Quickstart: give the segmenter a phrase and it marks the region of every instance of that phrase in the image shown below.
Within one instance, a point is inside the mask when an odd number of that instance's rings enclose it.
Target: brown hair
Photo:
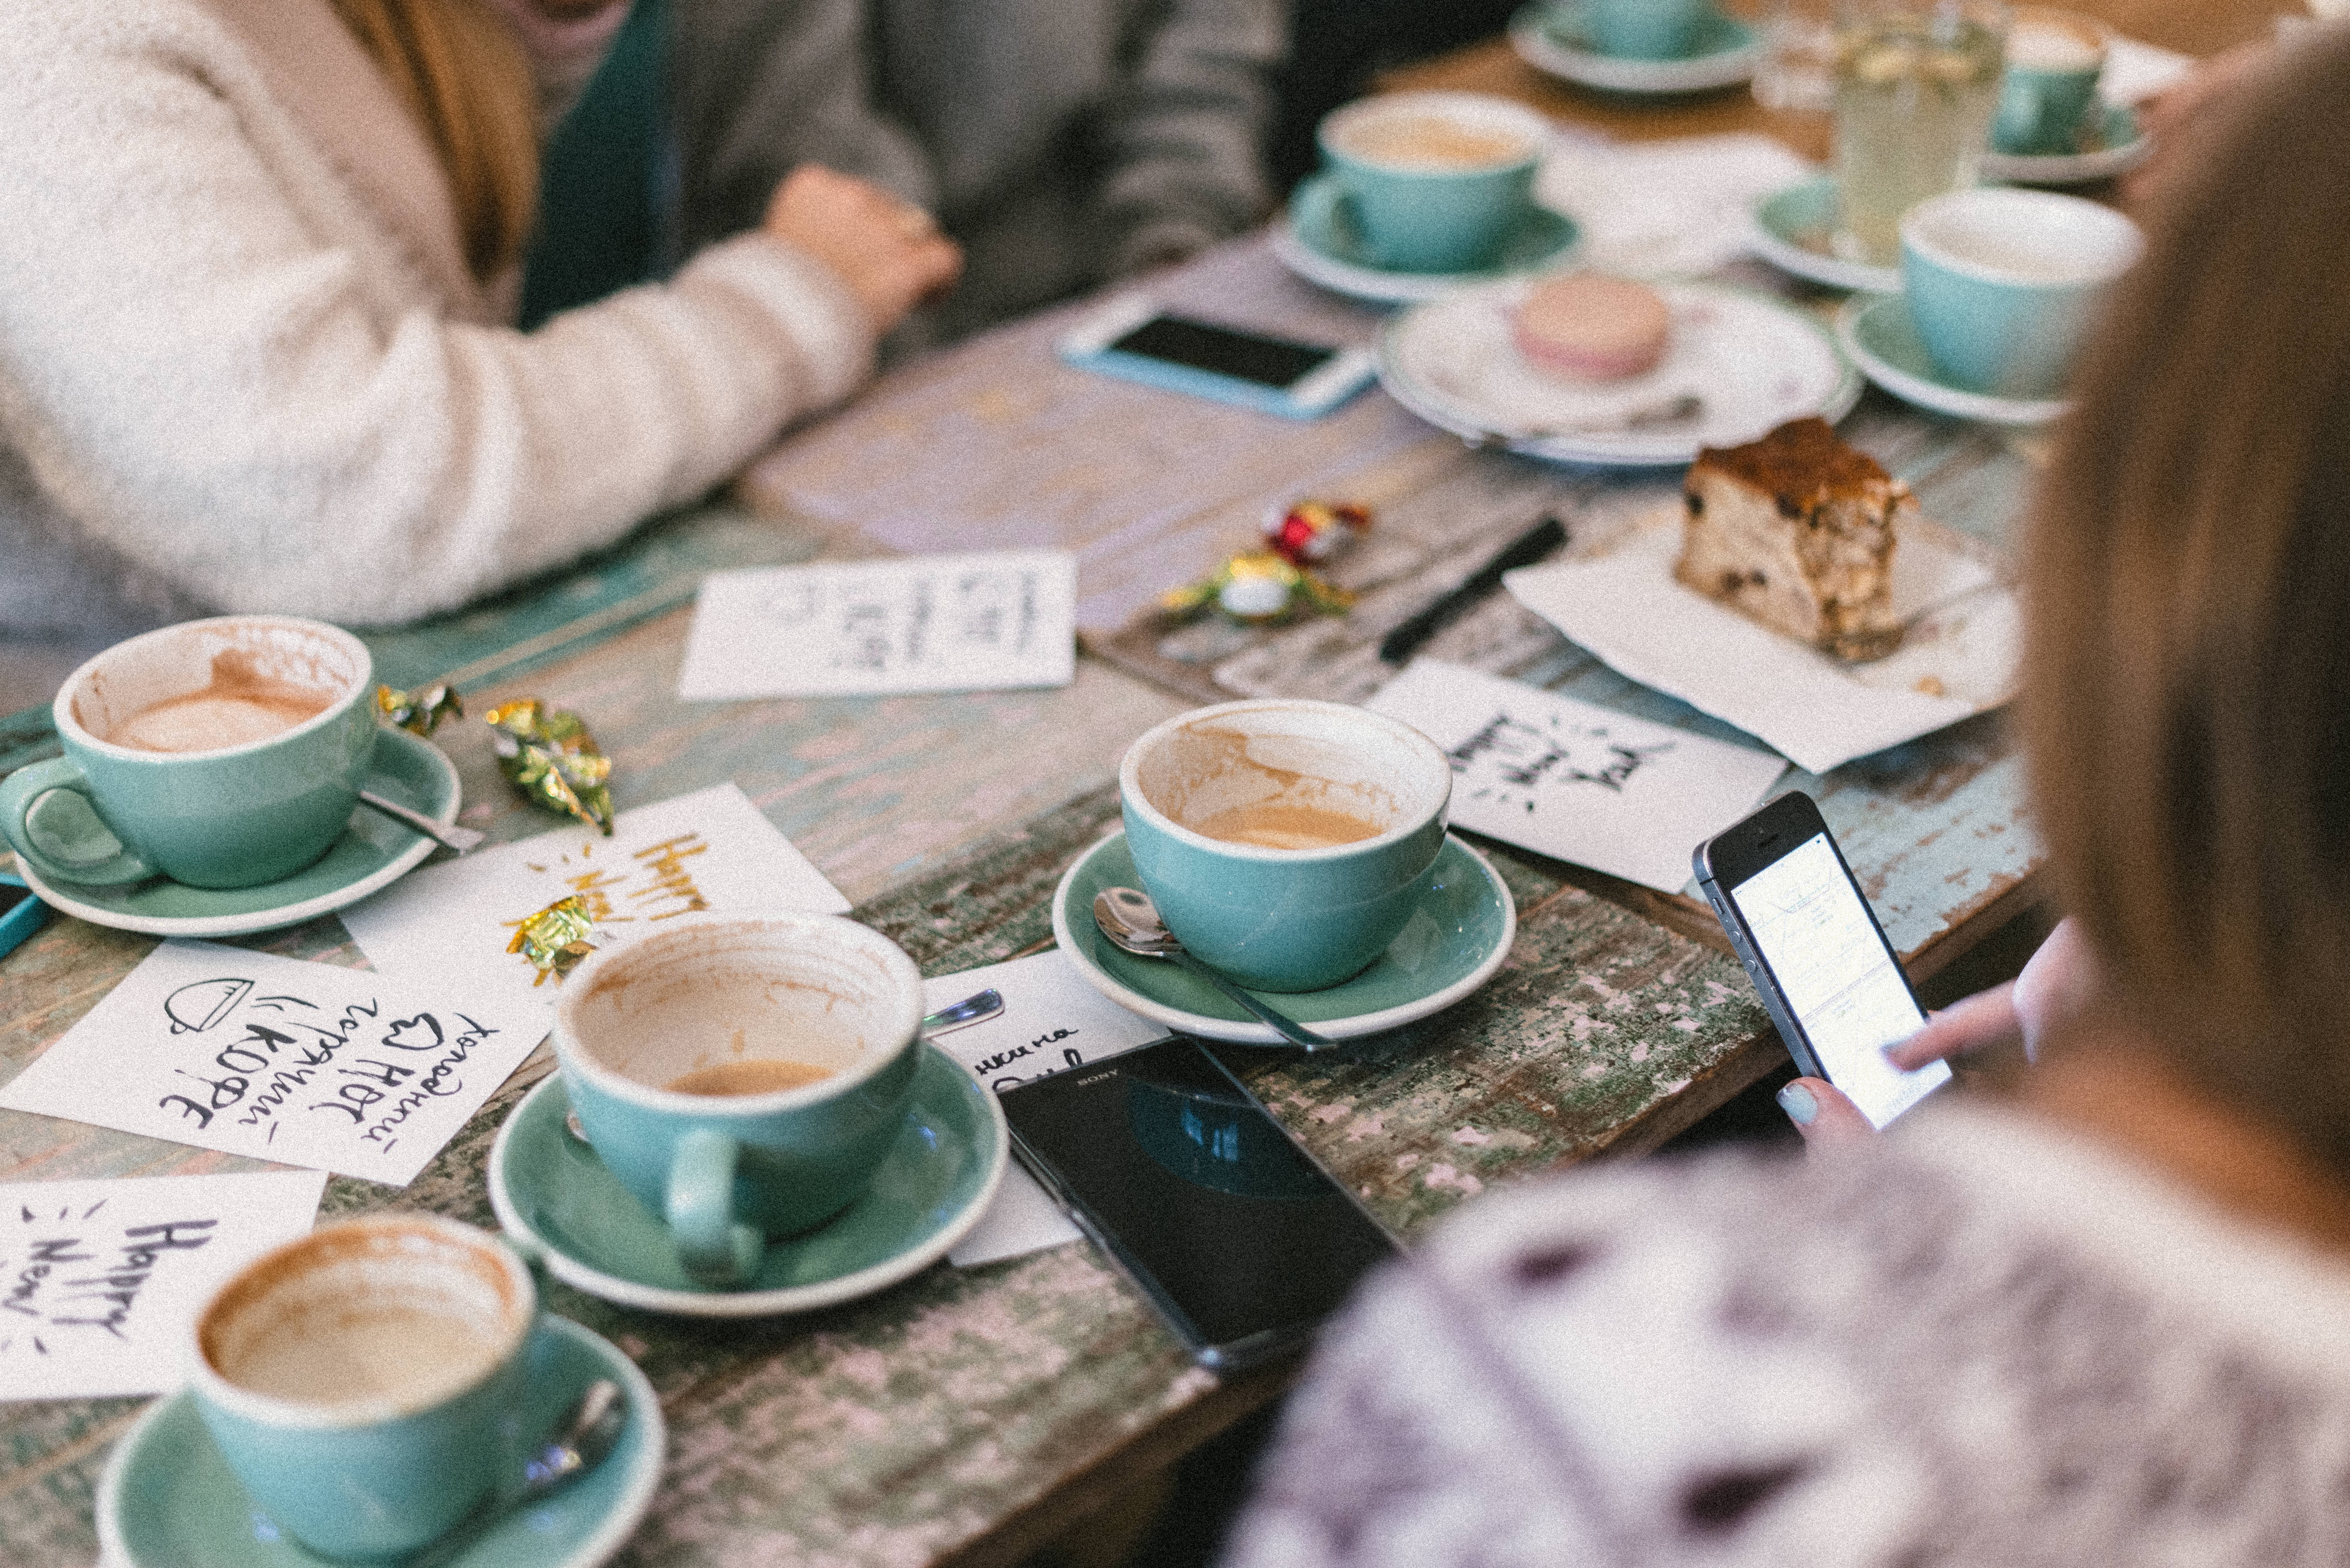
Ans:
[[[539,166],[534,84],[527,58],[507,26],[482,0],[332,0],[336,11],[382,69],[428,132],[449,181],[468,265],[485,283],[521,259],[535,223]]]
[[[2036,504],[2027,547],[2028,646],[2023,730],[2037,807],[2065,904],[2078,918],[2117,1005],[2192,1078],[2288,1128],[2338,1169],[2350,1166],[2350,36],[2306,43],[2241,93],[2150,223],[2150,244],[2082,359],[2074,412]]]

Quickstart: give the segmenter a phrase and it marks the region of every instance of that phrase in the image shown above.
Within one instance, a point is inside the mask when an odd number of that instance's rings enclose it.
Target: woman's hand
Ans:
[[[877,333],[886,333],[922,301],[951,287],[962,270],[962,251],[941,234],[930,213],[866,182],[813,163],[796,167],[778,188],[767,210],[763,231],[802,250],[836,271],[867,308]]]
[[[1909,1072],[1935,1062],[2005,1044],[2020,1044],[2027,1060],[2036,1062],[2045,1040],[2088,1007],[2095,987],[2089,959],[2076,926],[2069,917],[2059,922],[2013,981],[1963,999],[1932,1016],[1914,1036],[1885,1049],[1888,1062]],[[1778,1101],[1809,1144],[1830,1145],[1873,1134],[1868,1121],[1846,1096],[1821,1078],[1796,1078],[1779,1091]]]

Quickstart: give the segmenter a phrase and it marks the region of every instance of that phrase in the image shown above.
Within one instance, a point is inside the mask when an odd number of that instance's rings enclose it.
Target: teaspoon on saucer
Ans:
[[[1170,960],[1208,981],[1290,1042],[1311,1051],[1336,1044],[1294,1022],[1184,950],[1177,938],[1166,927],[1150,898],[1139,889],[1114,886],[1096,895],[1092,911],[1101,933],[1118,948],[1138,956]]]
[[[546,1441],[530,1454],[521,1486],[511,1493],[495,1495],[481,1511],[400,1564],[400,1568],[435,1568],[452,1561],[507,1513],[546,1498],[601,1463],[617,1446],[626,1426],[629,1413],[624,1392],[616,1381],[600,1377],[588,1386]]]
[[[462,856],[481,844],[486,836],[478,830],[440,823],[428,816],[369,791],[362,790],[358,794],[360,803],[383,815],[387,815]]]

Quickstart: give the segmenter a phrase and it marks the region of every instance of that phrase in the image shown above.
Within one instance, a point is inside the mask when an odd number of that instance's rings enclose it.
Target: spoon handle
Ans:
[[[462,855],[481,844],[486,836],[482,831],[440,823],[422,814],[370,792],[361,790],[359,798],[363,805],[408,826],[412,830]]]
[[[1178,948],[1166,954],[1188,970],[1212,983],[1231,999],[1290,1042],[1310,1051],[1328,1047],[1336,1044],[1284,1015],[1191,954]]]

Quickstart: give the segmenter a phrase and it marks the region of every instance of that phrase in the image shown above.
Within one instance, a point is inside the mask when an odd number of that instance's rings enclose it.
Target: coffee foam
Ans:
[[[1366,761],[1344,744],[1308,736],[1249,732],[1211,719],[1180,727],[1140,770],[1139,783],[1144,798],[1170,819],[1195,832],[1229,842],[1248,842],[1230,835],[1231,826],[1248,814],[1299,814],[1367,825],[1368,833],[1335,842],[1354,842],[1388,831],[1405,817],[1407,808],[1392,789],[1378,779],[1363,777]],[[1217,833],[1211,824],[1225,825],[1227,833]]]
[[[2077,24],[2053,17],[2018,18],[2008,36],[2004,55],[2009,65],[2022,69],[2046,72],[2074,72],[2095,67],[2104,57],[2104,43],[2093,31]]]
[[[60,703],[73,725],[100,741],[133,749],[178,753],[220,750],[265,739],[312,719],[348,696],[367,668],[364,650],[330,627],[226,618],[169,628],[131,639],[97,656],[69,680]]]
[[[787,973],[760,965],[757,953],[726,952],[701,958],[679,955],[661,966],[607,970],[581,999],[574,1016],[589,1055],[623,1075],[650,1087],[676,1088],[681,1079],[738,1064],[776,1062],[817,1070],[816,1082],[847,1070],[865,1060],[873,1046],[848,1015],[866,996],[851,968],[826,974],[829,955],[800,960],[802,972]]]
[[[1534,149],[1531,140],[1516,131],[1479,125],[1439,112],[1421,109],[1359,119],[1336,130],[1331,140],[1340,151],[1365,162],[1416,170],[1437,171],[1497,167],[1520,161]]]

